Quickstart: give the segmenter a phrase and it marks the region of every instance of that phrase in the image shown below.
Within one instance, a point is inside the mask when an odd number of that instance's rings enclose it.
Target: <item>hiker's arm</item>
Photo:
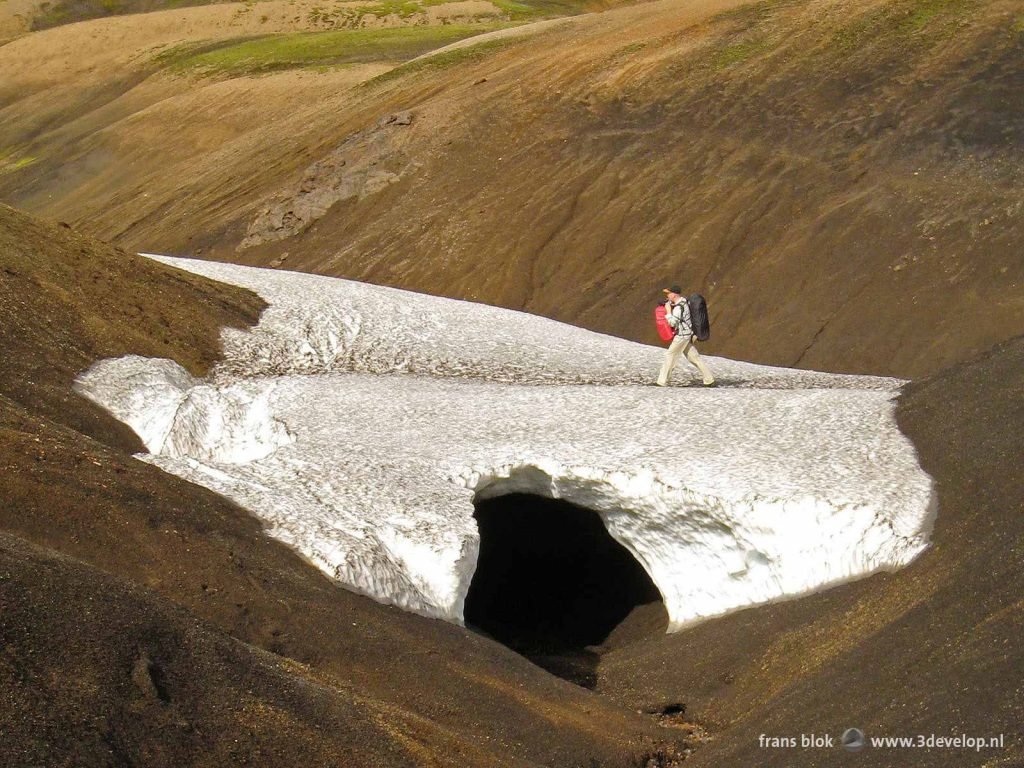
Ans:
[[[672,305],[668,305],[666,313],[666,321],[670,328],[677,329],[681,320],[675,313],[676,306]]]

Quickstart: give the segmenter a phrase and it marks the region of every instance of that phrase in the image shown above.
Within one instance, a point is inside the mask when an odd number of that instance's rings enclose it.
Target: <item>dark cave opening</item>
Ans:
[[[464,607],[465,624],[486,634],[558,676],[587,687],[594,685],[596,665],[603,649],[666,629],[667,619],[659,591],[634,556],[610,536],[597,512],[562,501],[526,494],[511,494],[477,502],[475,515],[480,533],[480,554]]]

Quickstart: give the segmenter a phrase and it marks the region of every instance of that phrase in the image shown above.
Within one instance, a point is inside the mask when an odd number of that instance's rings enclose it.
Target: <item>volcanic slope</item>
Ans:
[[[65,219],[130,247],[315,271],[523,309],[635,339],[650,340],[649,302],[664,280],[677,280],[708,295],[714,328],[709,351],[733,358],[819,369],[913,377],[937,371],[1024,331],[1024,264],[1019,257],[1024,195],[1024,22],[1019,3],[1006,0],[771,0],[755,4],[666,0],[541,25],[531,36],[484,41],[374,74],[306,66],[262,77],[169,75],[144,55],[99,75],[117,98],[106,108],[71,106],[61,84],[40,85],[33,96],[5,97],[3,144],[18,149],[0,180],[0,194],[19,205]],[[31,50],[45,53],[82,24],[25,37],[0,49],[0,65],[17,74],[12,60]],[[82,62],[99,54],[82,38]],[[40,109],[54,119],[41,126]]]
[[[129,457],[141,447],[134,435],[70,390],[71,378],[100,357],[130,353],[167,356],[199,375],[217,358],[219,327],[252,324],[263,305],[251,294],[131,256],[68,230],[0,206],[0,468],[0,639],[0,763],[6,766],[144,764],[148,766],[221,765],[248,760],[256,764],[518,766],[545,764],[631,766],[651,752],[682,749],[681,738],[635,713],[548,675],[498,644],[451,625],[385,607],[340,588],[283,546],[268,539],[255,519],[222,498]]]
[[[1024,423],[1024,338],[1016,338],[970,362],[907,386],[897,408],[900,427],[915,442],[923,467],[936,479],[939,507],[931,548],[907,568],[785,603],[745,610],[676,635],[650,639],[603,656],[597,687],[636,709],[658,712],[676,702],[673,719],[701,722],[717,736],[693,757],[693,766],[810,766],[838,764],[838,737],[848,727],[859,727],[869,736],[1003,738],[1003,748],[873,748],[870,744],[860,756],[878,764],[909,766],[1015,766],[1024,764],[1019,725],[1024,711],[1019,671],[1024,667],[1024,649],[1019,640],[1024,622],[1024,479],[1018,469],[1024,457],[1020,436]],[[765,749],[759,737],[798,737],[810,733],[833,736],[833,749]]]

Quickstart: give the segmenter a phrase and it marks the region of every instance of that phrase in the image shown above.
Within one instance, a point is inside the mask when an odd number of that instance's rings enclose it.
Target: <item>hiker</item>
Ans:
[[[715,386],[715,380],[710,371],[700,357],[695,344],[697,339],[694,333],[688,301],[682,294],[682,288],[676,284],[662,290],[666,295],[666,310],[665,319],[670,327],[676,331],[667,352],[657,380],[658,386],[667,386],[671,374],[681,354],[685,355],[688,361],[697,368],[701,374],[704,386]]]

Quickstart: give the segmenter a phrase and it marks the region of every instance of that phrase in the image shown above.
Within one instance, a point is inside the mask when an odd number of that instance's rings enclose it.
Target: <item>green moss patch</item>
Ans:
[[[0,175],[3,175],[19,171],[37,162],[38,158],[34,156],[27,155],[23,155],[10,151],[6,153],[0,151]]]
[[[489,0],[497,7],[512,21],[523,22],[575,15],[586,12],[588,6],[584,0],[532,0],[525,2],[518,0]]]
[[[31,24],[33,31],[84,20],[112,16],[213,4],[216,0],[52,0],[41,5]],[[369,0],[364,5],[339,7],[329,2],[316,6],[307,13],[307,22],[318,26],[338,28],[358,28],[365,16],[410,18],[431,6],[439,5],[453,0]],[[521,22],[578,14],[591,10],[594,5],[614,5],[628,0],[526,0],[489,0],[499,9],[506,20]],[[241,13],[252,11],[258,3],[254,0],[246,0],[246,6]]]
[[[903,38],[903,44],[930,44],[947,39],[954,34],[960,23],[978,5],[977,0],[905,0],[888,4],[856,17],[849,22],[838,27],[833,34],[833,46],[843,54],[881,44],[889,45],[894,37]]]
[[[796,4],[796,0],[764,0],[720,13],[711,19],[708,27],[714,31],[710,48],[705,48],[697,57],[697,68],[720,70],[743,64],[769,54],[782,44],[784,38],[775,29],[773,20],[787,9]]]
[[[745,62],[759,55],[768,51],[773,47],[766,38],[756,38],[732,44],[718,50],[713,59],[714,68],[721,69]]]
[[[365,87],[379,84],[421,71],[436,70],[456,66],[463,63],[481,61],[498,51],[511,47],[523,38],[506,38],[495,40],[491,40],[434,55],[427,58],[401,65],[364,83]]]
[[[900,26],[909,31],[915,31],[923,29],[934,21],[947,17],[961,17],[969,11],[974,4],[971,0],[916,0],[907,11],[907,18]]]
[[[339,27],[358,27],[364,17],[371,16],[379,18],[395,16],[405,19],[423,12],[428,7],[442,4],[450,0],[378,0],[380,1],[357,6],[316,6],[308,12],[307,19],[312,24]]]
[[[317,68],[367,62],[408,60],[447,44],[497,28],[493,25],[456,25],[414,26],[374,30],[350,29],[321,32],[274,35],[230,43],[180,46],[159,55],[156,59],[173,71],[191,71],[206,75],[222,75],[235,76],[290,69]]]

